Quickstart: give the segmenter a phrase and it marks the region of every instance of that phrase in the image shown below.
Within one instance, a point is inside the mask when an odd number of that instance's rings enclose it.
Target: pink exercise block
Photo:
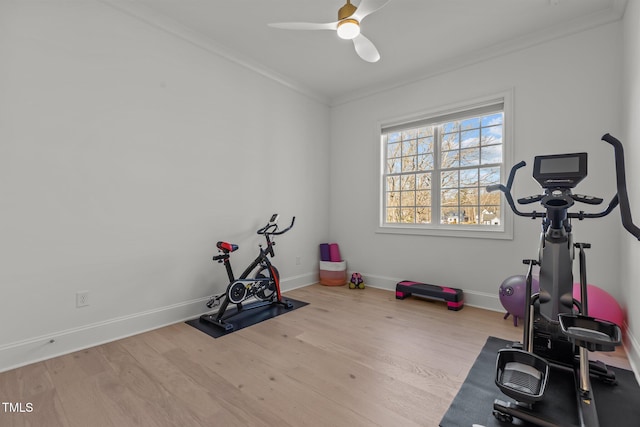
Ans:
[[[342,260],[340,254],[339,247],[337,243],[330,243],[329,245],[330,257],[330,261],[333,262],[341,262]]]

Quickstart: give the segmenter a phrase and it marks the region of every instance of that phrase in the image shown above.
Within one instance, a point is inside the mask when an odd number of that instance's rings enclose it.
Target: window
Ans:
[[[388,126],[382,126],[381,135],[382,147],[381,228],[394,231],[438,230],[442,234],[452,234],[447,231],[462,230],[466,232],[505,232],[505,217],[501,204],[501,192],[488,193],[485,189],[487,185],[501,183],[505,159],[505,99],[501,98],[490,102]]]

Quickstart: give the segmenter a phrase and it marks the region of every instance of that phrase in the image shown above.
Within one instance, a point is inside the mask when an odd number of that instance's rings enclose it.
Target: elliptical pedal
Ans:
[[[530,407],[534,403],[542,399],[546,386],[549,373],[549,365],[546,360],[532,353],[522,350],[510,348],[512,349],[503,349],[498,352],[496,375],[495,382],[499,389],[506,395],[514,399],[521,405]]]

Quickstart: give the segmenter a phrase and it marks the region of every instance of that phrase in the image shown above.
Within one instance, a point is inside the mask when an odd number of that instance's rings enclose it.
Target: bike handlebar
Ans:
[[[279,231],[277,231],[277,224],[272,224],[270,223],[263,227],[258,230],[257,229],[257,234],[270,235],[279,235],[283,234],[288,231],[292,228],[295,222],[295,216],[293,216],[292,219],[291,223],[288,227],[283,230]],[[274,231],[269,231],[272,227]]]
[[[279,235],[283,234],[288,231],[292,228],[295,222],[295,216],[293,216],[292,219],[291,223],[288,227],[283,230],[277,232],[271,233],[274,235]]]
[[[276,256],[275,255],[273,247],[275,243],[270,240],[269,236],[277,235],[281,235],[290,230],[293,226],[295,222],[295,216],[293,216],[291,223],[288,227],[281,231],[277,231],[278,228],[277,223],[273,223],[269,222],[267,225],[257,230],[257,234],[261,234],[264,235],[267,241],[267,253],[272,257]]]

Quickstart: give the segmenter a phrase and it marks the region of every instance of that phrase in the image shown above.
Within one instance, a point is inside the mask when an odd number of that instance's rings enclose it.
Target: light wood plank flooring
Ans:
[[[50,427],[139,426],[437,426],[466,376],[487,337],[491,335],[510,340],[520,340],[522,330],[500,314],[467,306],[459,312],[448,311],[444,303],[412,298],[397,301],[393,292],[370,288],[363,290],[314,285],[287,292],[285,296],[309,302],[308,306],[215,340],[192,327],[181,323],[0,374],[0,401],[34,405],[31,413],[7,414],[0,406],[0,425]],[[623,350],[599,359],[616,366],[630,368]]]

